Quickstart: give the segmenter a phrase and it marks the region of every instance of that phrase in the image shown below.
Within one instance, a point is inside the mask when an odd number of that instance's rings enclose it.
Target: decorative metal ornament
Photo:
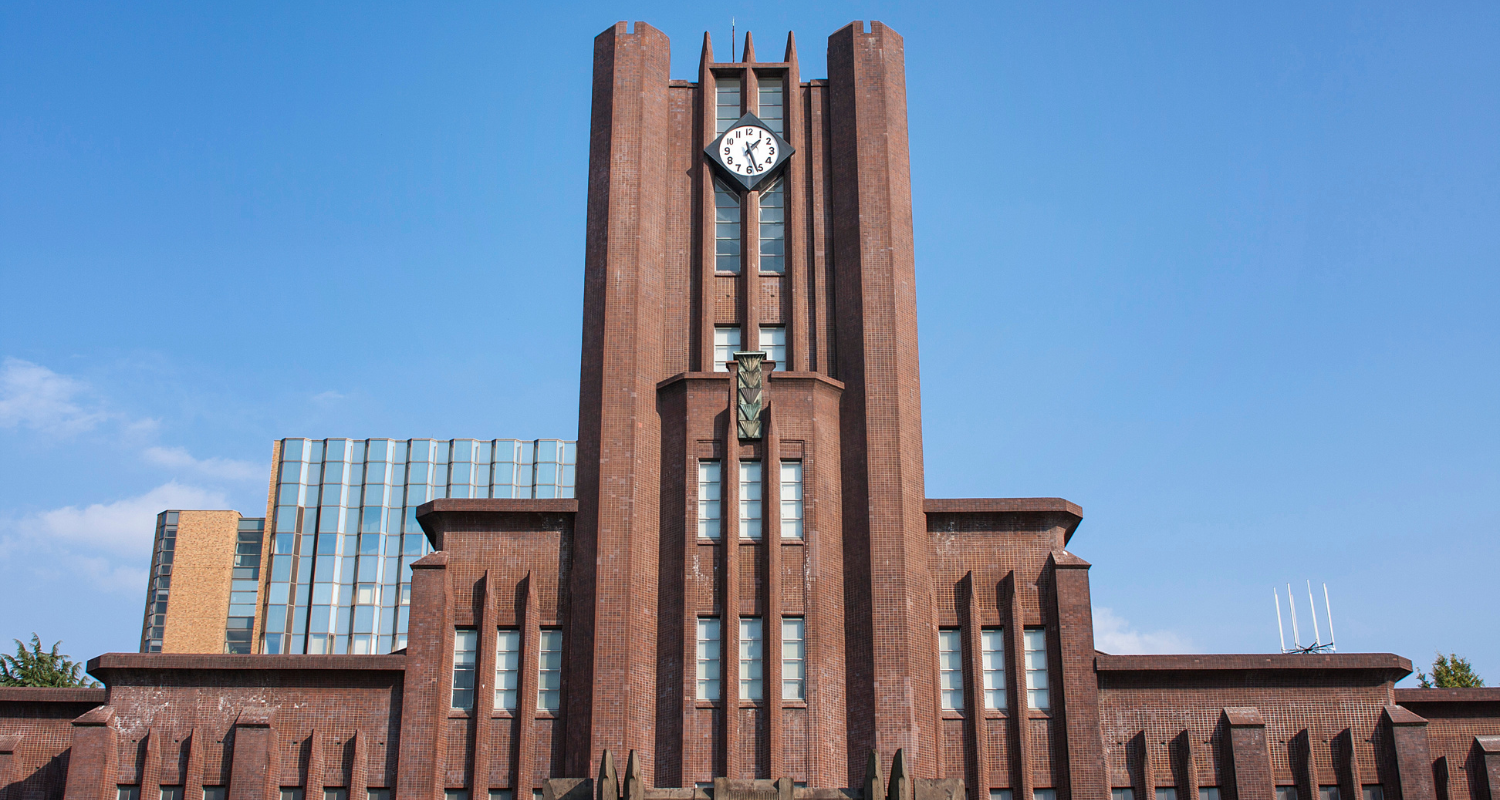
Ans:
[[[738,435],[740,439],[762,439],[763,381],[763,363],[766,358],[766,352],[734,352],[738,367],[736,375],[736,398]]]

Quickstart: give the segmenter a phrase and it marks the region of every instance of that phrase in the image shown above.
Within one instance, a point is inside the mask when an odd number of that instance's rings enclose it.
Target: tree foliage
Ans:
[[[1438,652],[1432,666],[1432,676],[1418,671],[1419,684],[1423,688],[1465,688],[1484,687],[1484,681],[1475,673],[1467,660],[1454,654],[1444,655]]]
[[[30,649],[19,640],[13,640],[17,646],[15,655],[0,654],[0,686],[19,687],[95,687],[99,685],[83,674],[84,663],[74,661],[66,655],[58,652],[61,642],[55,642],[49,651],[43,651],[38,634],[33,633]]]

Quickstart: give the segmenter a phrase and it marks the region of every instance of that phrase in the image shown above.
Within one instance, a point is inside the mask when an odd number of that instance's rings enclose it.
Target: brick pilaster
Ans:
[[[279,800],[281,771],[280,754],[280,741],[275,724],[275,712],[269,708],[254,708],[241,711],[234,725],[228,800]]]
[[[439,800],[442,796],[446,775],[447,718],[450,711],[454,630],[453,597],[446,553],[439,550],[412,564],[410,615],[408,626],[407,666],[402,696],[400,750],[396,794],[403,800]]]
[[[1052,584],[1049,639],[1054,641],[1059,663],[1048,667],[1053,686],[1054,717],[1061,715],[1061,730],[1067,762],[1059,771],[1070,797],[1080,800],[1105,796],[1109,787],[1100,728],[1098,684],[1094,669],[1095,652],[1092,628],[1092,609],[1088,571],[1091,564],[1066,551],[1060,550],[1051,554]]]
[[[1271,800],[1274,794],[1274,784],[1270,761],[1265,721],[1258,709],[1250,707],[1227,707],[1221,711],[1221,723],[1224,727],[1224,758],[1227,764],[1225,775],[1233,791],[1232,800]]]
[[[1397,797],[1390,800],[1436,800],[1436,791],[1427,728],[1427,720],[1398,705],[1385,706],[1383,715],[1385,724],[1389,727],[1397,776]]]

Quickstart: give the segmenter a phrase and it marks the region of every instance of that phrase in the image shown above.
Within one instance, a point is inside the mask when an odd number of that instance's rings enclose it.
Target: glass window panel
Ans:
[[[805,700],[805,621],[801,618],[788,618],[782,618],[782,700]]]
[[[721,134],[728,130],[741,117],[741,83],[738,77],[718,77],[716,81],[716,133]]]
[[[544,630],[540,632],[538,675],[538,697],[537,706],[539,710],[554,711],[561,709],[562,660],[563,634],[561,630]]]
[[[717,180],[715,180],[715,237],[716,271],[736,274],[740,273],[741,241],[741,204],[739,194]]]
[[[1127,787],[1119,787],[1111,789],[1111,800],[1134,800],[1134,793],[1133,788]]]
[[[713,371],[728,372],[728,362],[734,361],[734,353],[740,350],[741,342],[740,329],[736,327],[715,327],[714,332],[714,364]]]
[[[1298,792],[1296,786],[1276,786],[1274,796],[1276,800],[1298,800]]]
[[[1044,629],[1029,629],[1024,632],[1024,656],[1028,702],[1029,707],[1037,709],[1046,709],[1050,708],[1046,652],[1046,633]]]
[[[1012,800],[1012,791],[1009,789],[990,789],[989,794],[990,800]]]
[[[698,537],[716,540],[721,537],[721,466],[719,461],[700,461],[698,468]]]
[[[939,679],[943,709],[960,710],[964,708],[962,664],[962,640],[961,631],[954,629],[944,629],[939,631]]]
[[[784,136],[784,83],[781,77],[758,76],[758,115],[768,128],[778,134]]]
[[[762,476],[761,463],[757,461],[740,461],[739,466],[739,538],[757,541],[761,540],[762,536],[761,522],[762,518]]]
[[[786,364],[786,328],[779,326],[761,326],[759,333],[759,349],[766,353],[767,360],[775,362],[779,368],[784,368]]]
[[[983,673],[983,686],[986,708],[995,709],[1007,709],[1007,696],[1005,680],[1005,659],[1004,632],[1002,628],[981,630],[981,666]]]
[[[477,665],[478,631],[470,629],[457,629],[455,633],[454,646],[452,696],[451,706],[456,709],[472,709],[474,700],[475,672]]]
[[[501,629],[497,637],[497,649],[494,704],[496,709],[513,711],[517,708],[521,647],[521,631]]]
[[[740,700],[760,700],[764,698],[764,644],[762,619],[754,617],[742,617],[739,624]]]
[[[703,700],[719,700],[721,673],[720,667],[721,649],[720,619],[712,617],[700,617],[697,621],[697,698]]]
[[[1156,800],[1177,800],[1177,793],[1175,787],[1157,787],[1155,790],[1155,796]]]
[[[804,513],[803,490],[803,466],[801,462],[785,461],[780,464],[780,519],[781,535],[783,539],[802,539],[804,535],[803,517]]]
[[[1362,787],[1362,800],[1384,800],[1383,795],[1383,786],[1379,785],[1367,785]],[[1207,798],[1203,798],[1200,794],[1200,800],[1211,800]],[[1216,795],[1212,800],[1220,800]]]
[[[760,272],[780,274],[785,272],[784,245],[785,234],[784,223],[784,181],[778,178],[760,194],[759,233]]]

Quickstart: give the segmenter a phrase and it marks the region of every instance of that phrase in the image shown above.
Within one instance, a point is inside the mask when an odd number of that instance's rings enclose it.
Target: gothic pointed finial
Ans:
[[[624,785],[623,800],[644,800],[644,780],[642,766],[635,750],[630,750],[628,757]]]
[[[886,794],[885,785],[879,754],[873,748],[869,753],[864,783],[864,800],[883,800]]]
[[[791,63],[795,63],[797,59],[795,37],[795,33],[789,30],[788,34],[785,55],[783,61]]]
[[[710,33],[706,31],[704,32],[703,43],[700,58],[699,71],[701,75],[708,65],[714,61],[714,56]]]
[[[911,777],[904,753],[904,747],[897,750],[893,760],[889,787],[886,800],[913,800]]]
[[[755,59],[753,40],[751,32],[747,31],[741,60],[745,63],[753,63]]]
[[[612,753],[609,749],[605,749],[602,754],[596,788],[596,800],[620,800],[619,783]]]

